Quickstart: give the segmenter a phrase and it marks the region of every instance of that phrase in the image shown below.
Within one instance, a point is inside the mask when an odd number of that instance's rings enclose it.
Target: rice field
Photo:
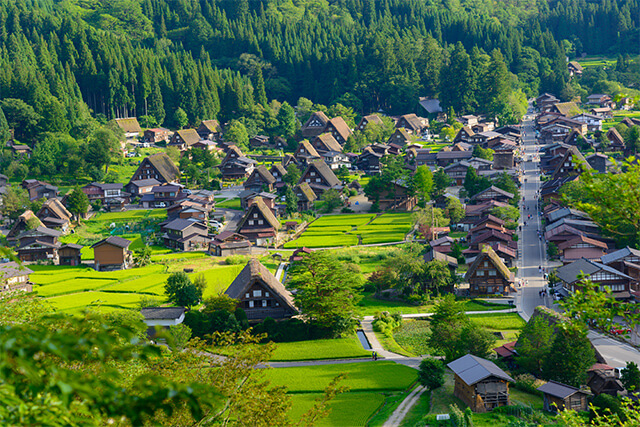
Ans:
[[[373,214],[360,215],[334,215],[322,217],[311,224],[303,234],[296,240],[285,243],[284,248],[310,247],[308,248],[354,246],[360,244],[367,244],[386,243],[403,241],[412,227],[411,213],[388,213],[377,216]]]

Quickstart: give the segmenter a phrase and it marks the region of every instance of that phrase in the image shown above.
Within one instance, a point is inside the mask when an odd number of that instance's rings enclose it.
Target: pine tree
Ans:
[[[258,67],[255,74],[254,81],[255,79],[254,88],[254,97],[257,103],[265,107],[267,106],[267,98],[265,90],[265,86],[262,69],[261,67]]]

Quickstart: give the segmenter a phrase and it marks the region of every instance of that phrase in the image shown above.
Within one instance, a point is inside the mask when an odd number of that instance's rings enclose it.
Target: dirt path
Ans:
[[[396,409],[382,427],[396,427],[400,425],[410,410],[415,404],[421,396],[427,389],[420,385],[414,389],[400,405]]]

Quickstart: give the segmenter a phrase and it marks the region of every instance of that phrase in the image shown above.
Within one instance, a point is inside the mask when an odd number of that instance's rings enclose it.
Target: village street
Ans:
[[[518,267],[518,277],[522,285],[516,298],[516,304],[519,313],[526,321],[530,318],[537,306],[544,305],[560,311],[558,304],[549,296],[545,298],[540,297],[539,292],[547,284],[538,268],[543,267],[548,273],[550,267],[556,266],[547,262],[545,246],[538,236],[538,230],[543,231],[537,209],[538,203],[534,196],[540,187],[540,173],[538,167],[538,151],[541,146],[536,142],[533,115],[527,115],[523,120],[523,145],[525,149],[525,161],[523,165],[525,181],[522,186],[522,230],[520,234],[520,257]],[[629,360],[640,364],[640,352],[631,346],[615,339],[590,330],[589,335],[590,340],[609,365],[615,367],[624,367]],[[532,219],[527,219],[530,214]]]

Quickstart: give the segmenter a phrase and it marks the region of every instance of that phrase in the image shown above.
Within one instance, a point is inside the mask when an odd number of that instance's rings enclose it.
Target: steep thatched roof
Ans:
[[[486,245],[482,247],[482,248],[480,253],[469,268],[465,276],[465,280],[469,281],[473,276],[477,269],[481,266],[483,262],[488,260],[496,269],[503,278],[508,281],[514,281],[514,274],[510,271],[497,254],[490,246]]]

